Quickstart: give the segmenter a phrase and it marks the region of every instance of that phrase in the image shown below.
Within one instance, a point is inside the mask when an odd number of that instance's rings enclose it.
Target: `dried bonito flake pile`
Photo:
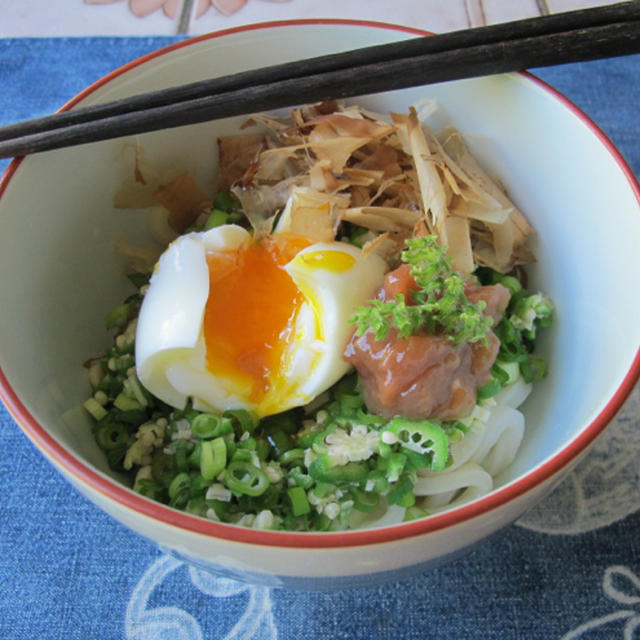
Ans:
[[[367,230],[362,236],[363,250],[380,253],[393,267],[408,236],[434,233],[447,248],[457,269],[469,274],[478,266],[487,266],[504,273],[515,267],[535,260],[525,241],[534,229],[497,183],[476,163],[458,130],[448,128],[437,134],[420,121],[414,107],[406,114],[391,114],[391,122],[361,107],[332,101],[293,110],[288,122],[266,115],[254,115],[246,125],[262,125],[266,132],[219,138],[219,160],[218,189],[232,189],[255,228],[270,229],[277,214],[288,223],[290,231],[320,241],[334,240],[343,221]]]

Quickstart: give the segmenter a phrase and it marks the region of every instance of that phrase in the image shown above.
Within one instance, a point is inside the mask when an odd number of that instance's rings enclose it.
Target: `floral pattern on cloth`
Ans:
[[[588,532],[613,524],[640,509],[640,469],[638,465],[638,452],[640,448],[640,434],[637,418],[640,414],[640,387],[636,387],[619,414],[610,424],[605,432],[595,443],[587,455],[553,492],[518,521],[520,526],[540,533],[574,535]]]
[[[587,639],[594,636],[592,632],[597,632],[598,637],[605,637],[601,635],[606,629],[607,638],[619,637],[625,640],[631,640],[634,636],[635,631],[640,627],[640,588],[640,579],[628,568],[624,566],[610,566],[605,571],[602,584],[604,594],[624,607],[606,615],[585,622],[563,636],[561,640],[575,640],[579,638]]]
[[[203,640],[204,636],[201,626],[196,618],[185,610],[176,606],[150,606],[154,593],[170,575],[185,567],[185,563],[168,555],[163,555],[147,569],[134,589],[125,613],[125,639],[131,640]],[[225,607],[228,599],[244,599],[245,605],[244,612],[240,615],[231,629],[227,630],[222,629],[215,639],[226,640],[277,640],[277,632],[274,622],[269,588],[248,585],[225,578],[217,577],[190,566],[187,570],[192,585],[203,594],[216,598],[221,608]]]

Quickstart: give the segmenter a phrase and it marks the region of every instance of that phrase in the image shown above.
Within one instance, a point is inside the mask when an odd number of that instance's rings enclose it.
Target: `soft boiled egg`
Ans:
[[[353,328],[349,321],[355,307],[370,299],[382,282],[387,265],[376,254],[364,255],[357,247],[341,242],[315,243],[303,237],[279,232],[256,241],[242,226],[225,225],[200,233],[189,233],[175,240],[160,258],[141,307],[136,334],[136,358],[138,378],[151,393],[176,408],[183,408],[190,397],[196,409],[206,411],[244,408],[262,417],[308,403],[340,379],[350,368],[341,356]]]

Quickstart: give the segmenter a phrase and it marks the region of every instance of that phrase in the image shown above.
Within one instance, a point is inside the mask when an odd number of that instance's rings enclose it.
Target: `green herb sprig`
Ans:
[[[492,318],[483,314],[486,304],[483,300],[472,304],[465,294],[465,281],[453,268],[451,259],[446,254],[446,249],[439,245],[435,234],[407,240],[407,247],[402,253],[402,261],[410,265],[410,272],[419,288],[414,292],[412,303],[408,304],[402,295],[397,295],[393,301],[372,300],[356,309],[351,319],[356,325],[356,334],[361,337],[368,329],[373,332],[376,340],[384,340],[392,328],[396,329],[399,337],[408,337],[423,329],[432,334],[443,334],[457,345],[465,343],[487,342],[487,334],[492,325]]]

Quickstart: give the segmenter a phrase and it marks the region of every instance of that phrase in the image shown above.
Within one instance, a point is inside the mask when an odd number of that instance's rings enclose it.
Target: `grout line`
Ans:
[[[183,0],[178,21],[177,30],[177,35],[187,34],[189,31],[192,13],[194,4],[194,0]]]
[[[486,25],[486,18],[483,7],[482,0],[465,0],[464,3],[465,10],[469,27],[484,26]]]
[[[540,14],[543,15],[549,15],[551,12],[548,5],[547,0],[536,0],[536,4]]]

